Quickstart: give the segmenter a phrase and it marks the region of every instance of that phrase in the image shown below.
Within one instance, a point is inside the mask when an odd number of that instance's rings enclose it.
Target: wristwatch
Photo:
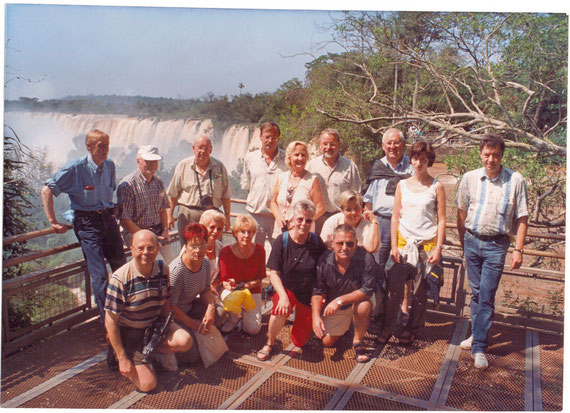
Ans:
[[[339,306],[342,306],[343,304],[341,299],[339,297],[338,299],[337,297],[336,302]]]
[[[520,249],[514,248],[514,251],[518,252],[522,254],[523,254],[524,250],[525,249]]]

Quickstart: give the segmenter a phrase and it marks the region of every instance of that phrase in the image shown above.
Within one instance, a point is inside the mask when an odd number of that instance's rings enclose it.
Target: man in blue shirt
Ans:
[[[104,321],[104,308],[108,276],[105,264],[105,257],[114,271],[126,263],[118,226],[113,214],[113,194],[116,187],[114,162],[107,159],[109,148],[109,136],[102,131],[92,130],[86,136],[87,156],[70,161],[58,171],[47,181],[41,191],[44,210],[51,227],[58,233],[66,233],[67,227],[56,220],[53,197],[63,193],[68,194],[73,215],[73,227],[82,249],[91,279],[91,284],[102,322]]]
[[[385,156],[374,163],[366,182],[367,189],[363,198],[365,216],[372,213],[378,217],[381,247],[378,253],[374,254],[382,272],[384,270],[391,248],[390,232],[395,190],[399,180],[408,177],[414,172],[408,156],[404,155],[405,149],[405,141],[404,134],[396,128],[390,128],[385,131],[382,140],[382,146]],[[378,322],[377,318],[381,312],[380,303],[380,292],[378,288],[375,297],[375,307],[372,313],[374,326]],[[383,275],[379,280],[384,279]]]

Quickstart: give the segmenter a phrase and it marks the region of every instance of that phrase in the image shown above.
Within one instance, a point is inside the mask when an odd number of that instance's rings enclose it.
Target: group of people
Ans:
[[[137,169],[116,185],[114,163],[108,159],[109,135],[95,129],[86,135],[87,156],[68,163],[45,184],[41,196],[49,223],[60,234],[68,229],[55,218],[53,197],[67,192],[73,214],[73,226],[86,260],[93,292],[110,345],[108,359],[143,392],[156,387],[155,369],[142,354],[145,331],[158,317],[173,313],[174,319],[155,358],[164,369],[175,370],[179,362],[192,363],[209,356],[205,337],[226,336],[238,326],[247,334],[256,335],[262,328],[262,280],[267,276],[273,290],[266,344],[256,354],[260,361],[271,359],[278,335],[293,312],[291,339],[295,346],[304,347],[313,335],[325,346],[331,346],[353,326],[353,346],[356,362],[366,362],[371,358],[362,340],[369,327],[374,324],[378,343],[385,344],[394,336],[401,345],[411,345],[424,328],[428,290],[427,274],[436,274],[445,240],[446,204],[444,186],[427,171],[436,158],[433,147],[423,140],[411,145],[408,158],[403,132],[389,127],[381,138],[385,157],[374,162],[363,189],[358,168],[351,160],[340,155],[341,138],[335,129],[326,129],[319,135],[320,156],[310,160],[306,143],[293,140],[285,150],[279,148],[279,125],[267,121],[260,126],[261,149],[246,154],[241,184],[247,191],[246,212],[230,222],[231,189],[224,164],[210,156],[213,144],[207,136],[198,136],[193,145],[194,155],[179,162],[168,188],[156,174],[161,157],[155,145],[142,146],[137,153]],[[471,290],[472,335],[460,345],[472,351],[476,368],[486,368],[487,335],[491,326],[495,296],[512,236],[515,242],[510,268],[521,267],[528,213],[524,178],[500,164],[505,146],[500,136],[484,135],[479,146],[483,167],[464,175],[457,194],[458,228]],[[224,303],[237,292],[247,291],[251,303],[238,311],[229,311]],[[176,252],[168,234],[177,220],[180,250]],[[223,247],[220,239],[223,231],[231,228],[236,242]],[[130,249],[133,259],[125,264],[123,241]],[[105,258],[113,273],[107,274]],[[117,206],[112,202],[117,188]]]

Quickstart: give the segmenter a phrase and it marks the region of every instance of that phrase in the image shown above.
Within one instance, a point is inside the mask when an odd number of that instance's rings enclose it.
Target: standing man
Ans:
[[[324,222],[331,216],[341,211],[338,201],[339,194],[347,190],[353,190],[360,193],[361,189],[361,181],[358,168],[354,162],[349,159],[339,155],[340,145],[340,137],[339,133],[336,129],[328,128],[322,131],[319,138],[319,147],[322,155],[311,160],[307,166],[307,170],[317,175],[320,181],[324,201],[325,213],[315,222],[315,230],[317,234],[320,234]]]
[[[106,315],[105,324],[110,343],[118,361],[119,372],[133,383],[139,391],[148,392],[154,389],[157,383],[155,372],[150,362],[145,362],[142,352],[145,344],[145,331],[159,315],[166,317],[171,309],[169,302],[170,293],[169,276],[169,268],[164,262],[155,260],[158,253],[158,244],[156,236],[151,231],[143,229],[134,234],[130,248],[133,259],[114,272],[109,282],[105,304]],[[187,352],[192,345],[192,339],[189,333],[173,321],[169,326],[164,342],[158,348],[157,358],[166,370],[177,371],[177,363],[174,352]],[[180,310],[172,309],[176,318],[180,318]]]
[[[41,192],[45,214],[51,226],[58,233],[66,233],[67,227],[56,220],[53,197],[63,193],[68,194],[73,215],[73,229],[80,243],[91,279],[91,284],[102,322],[104,321],[104,306],[108,278],[105,259],[107,259],[113,271],[125,263],[123,245],[116,220],[113,214],[113,193],[116,188],[115,175],[115,166],[112,160],[107,160],[109,149],[109,135],[99,130],[92,130],[86,136],[87,156],[70,161],[47,181]]]
[[[169,205],[162,179],[155,175],[158,169],[159,162],[162,158],[159,154],[158,147],[154,145],[147,145],[140,148],[137,155],[137,169],[125,177],[118,186],[117,192],[118,202],[120,209],[120,223],[123,229],[122,233],[125,244],[130,247],[132,240],[132,235],[141,229],[148,229],[156,235],[160,245],[159,251],[166,263],[170,263],[176,256],[169,243],[170,239],[168,230],[167,213]]]
[[[280,129],[276,123],[267,121],[260,125],[260,132],[261,148],[247,154],[244,160],[244,172],[241,179],[241,187],[248,192],[246,209],[256,222],[257,228],[255,242],[264,246],[266,238],[272,244],[275,219],[270,209],[270,204],[277,178],[282,173],[288,170],[285,161],[285,151],[278,148],[278,142],[280,135]]]
[[[395,191],[399,180],[407,178],[413,174],[413,167],[408,156],[404,155],[405,149],[405,141],[404,134],[396,128],[389,128],[383,133],[382,146],[385,156],[374,163],[366,182],[367,188],[363,198],[364,204],[364,216],[374,213],[378,218],[378,224],[381,245],[380,250],[375,255],[382,274],[377,280],[380,284],[384,279],[384,272],[386,263],[390,253],[391,245],[391,221],[394,203]],[[375,306],[373,311],[374,327],[380,321],[379,317],[382,311],[381,300],[381,289],[377,287],[377,292],[375,296]]]
[[[505,147],[505,143],[501,137],[489,134],[484,136],[479,147],[483,168],[467,172],[462,178],[457,195],[458,217],[457,222],[460,241],[464,252],[465,263],[471,290],[471,315],[472,335],[460,343],[462,349],[471,349],[474,359],[474,367],[481,369],[489,367],[485,352],[488,346],[487,336],[492,324],[495,297],[503,270],[510,241],[510,236],[514,236],[515,247],[511,257],[510,270],[517,269],[522,265],[523,250],[527,229],[528,212],[526,184],[521,174],[503,167],[501,163]]]
[[[201,135],[196,138],[192,147],[194,155],[179,162],[175,169],[173,177],[167,190],[167,194],[169,198],[170,207],[167,213],[168,221],[168,228],[173,227],[174,221],[178,220],[178,230],[180,245],[184,246],[183,230],[188,223],[199,222],[202,212],[209,209],[219,209],[223,206],[226,222],[225,227],[228,231],[230,227],[231,189],[226,168],[221,162],[210,156],[212,149],[211,141],[207,136]],[[173,217],[174,209],[178,204],[178,218]]]
[[[322,339],[323,346],[331,346],[350,328],[351,320],[354,325],[353,347],[356,354],[356,362],[367,362],[370,358],[362,341],[368,327],[372,306],[370,299],[374,291],[378,267],[372,255],[362,248],[357,246],[356,229],[348,224],[341,224],[335,228],[333,239],[333,250],[326,250],[319,259],[313,294],[311,301],[313,330],[318,339]]]

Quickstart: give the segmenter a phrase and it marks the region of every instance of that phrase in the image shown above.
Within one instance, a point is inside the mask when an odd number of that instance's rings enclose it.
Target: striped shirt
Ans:
[[[190,271],[182,261],[182,256],[179,256],[170,263],[170,281],[172,288],[171,305],[175,306],[181,309],[184,313],[188,313],[191,309],[192,303],[201,292],[210,289],[210,264],[208,259],[204,258],[200,269],[196,272]]]
[[[503,166],[497,178],[492,180],[487,177],[484,168],[477,169],[466,173],[462,178],[456,198],[456,203],[459,209],[467,211],[467,215],[465,223],[466,228],[477,234],[490,236],[503,234],[514,235],[516,230],[515,221],[521,217],[528,216],[526,184],[522,175]]]
[[[155,175],[149,183],[138,169],[125,177],[119,185],[117,191],[118,203],[121,207],[121,213],[120,218],[132,220],[140,228],[147,229],[153,226],[161,224],[161,220],[159,211],[169,208],[168,200],[166,196],[164,184],[161,178]]]
[[[162,273],[158,264],[159,260],[155,261],[150,277],[147,278],[139,272],[135,265],[135,261],[131,260],[116,271],[110,278],[108,283],[105,310],[119,315],[119,326],[135,328],[146,328],[151,325],[154,318],[158,316],[163,306],[170,295],[170,288],[168,280],[168,267],[163,263]]]

